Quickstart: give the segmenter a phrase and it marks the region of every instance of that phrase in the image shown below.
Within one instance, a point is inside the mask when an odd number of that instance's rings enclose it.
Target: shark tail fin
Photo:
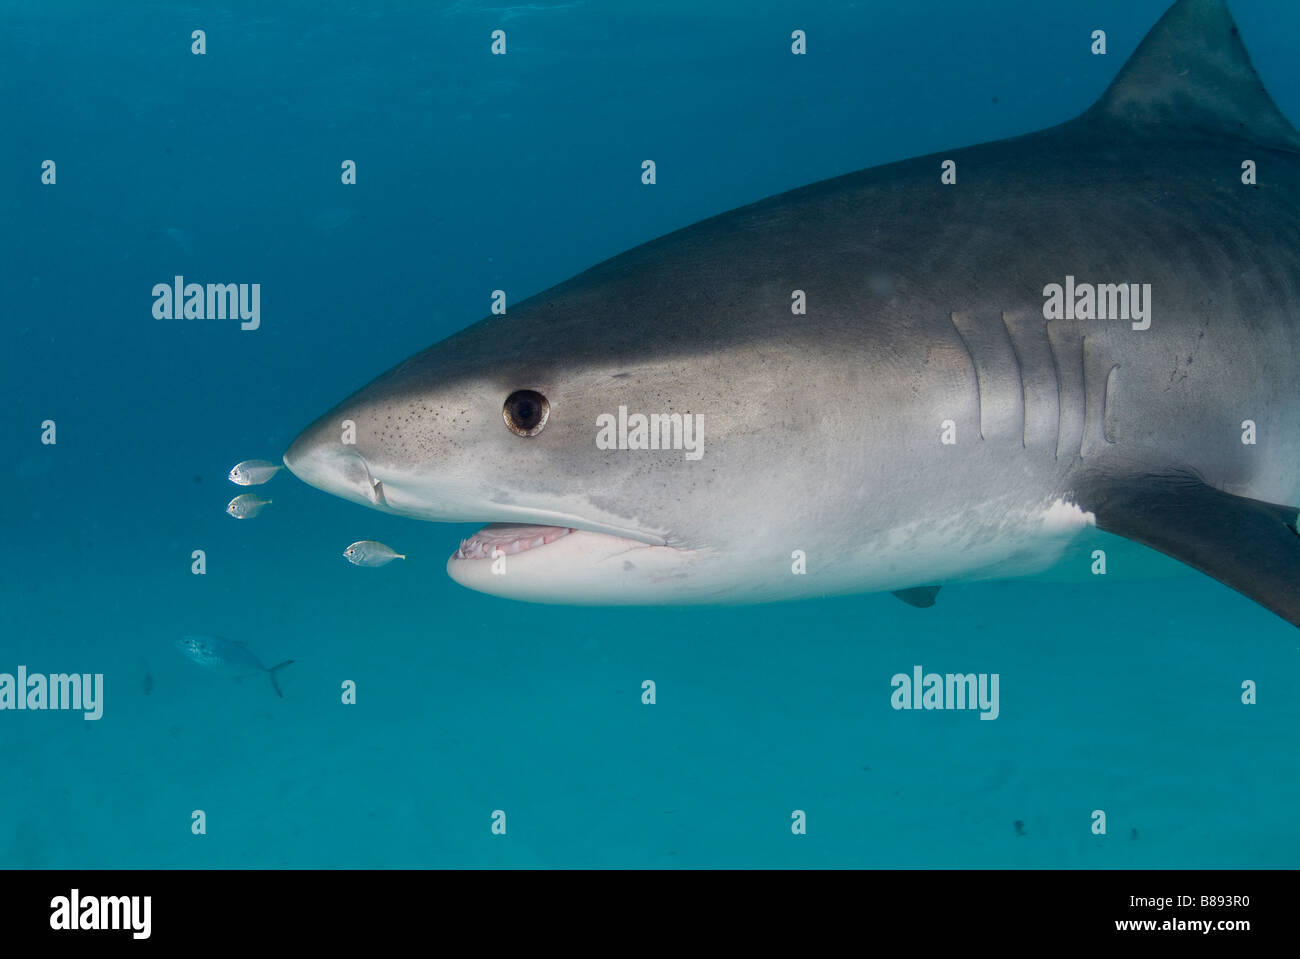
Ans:
[[[280,698],[284,698],[276,677],[276,672],[292,664],[294,660],[287,660],[271,667],[267,670],[272,687]]]
[[[1099,100],[1080,119],[1117,122],[1139,130],[1168,133],[1196,131],[1215,136],[1231,135],[1273,148],[1300,151],[1300,134],[1277,108],[1255,70],[1225,0],[1178,0],[1152,29]]]
[[[1081,506],[1094,513],[1099,528],[1158,550],[1222,582],[1300,628],[1300,532],[1297,527],[1298,509],[1236,496],[1210,486],[1191,474],[1145,474],[1097,482],[1091,489],[1081,490]]]

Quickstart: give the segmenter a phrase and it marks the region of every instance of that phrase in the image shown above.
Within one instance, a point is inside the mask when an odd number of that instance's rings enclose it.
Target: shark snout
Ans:
[[[298,437],[283,456],[285,466],[301,480],[323,491],[348,499],[379,507],[386,506],[383,483],[375,474],[366,458],[356,449],[335,439],[322,436],[318,427],[311,427]]]

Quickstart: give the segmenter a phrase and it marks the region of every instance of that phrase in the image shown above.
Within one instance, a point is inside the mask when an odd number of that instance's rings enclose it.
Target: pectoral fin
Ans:
[[[937,595],[941,587],[937,585],[917,587],[895,591],[891,594],[911,606],[918,608],[929,608],[935,604]]]
[[[1295,523],[1300,512],[1295,508],[1232,495],[1213,488],[1191,474],[1146,474],[1117,480],[1098,480],[1079,491],[1080,506],[1094,514],[1099,528],[1156,549],[1226,584],[1293,624],[1300,627],[1300,536]]]

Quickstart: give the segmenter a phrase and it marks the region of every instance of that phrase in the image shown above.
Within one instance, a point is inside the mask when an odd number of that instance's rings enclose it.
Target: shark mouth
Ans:
[[[655,543],[578,526],[513,523],[490,524],[467,538],[445,564],[449,579],[472,590],[504,598],[552,604],[617,605],[661,601],[663,592],[679,588],[696,559],[687,552],[660,542]],[[560,523],[584,521],[553,514],[547,518]]]
[[[576,531],[576,528],[519,524],[492,524],[485,527],[468,539],[462,541],[453,558],[460,560],[490,560],[502,555],[513,555],[548,545]]]

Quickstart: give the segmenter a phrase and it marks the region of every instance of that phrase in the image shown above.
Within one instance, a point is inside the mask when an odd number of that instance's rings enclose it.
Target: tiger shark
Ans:
[[[1032,575],[1103,532],[1174,557],[1300,625],[1300,428],[1300,137],[1265,92],[1223,0],[1179,0],[1156,25],[1099,100],[1079,117],[1040,132],[871,168],[765,199],[648,242],[441,341],[374,380],[300,433],[283,458],[290,471],[313,486],[382,511],[426,520],[488,522],[447,560],[452,580],[488,594],[541,602],[587,604],[749,603],[882,590],[927,606],[942,583]]]

